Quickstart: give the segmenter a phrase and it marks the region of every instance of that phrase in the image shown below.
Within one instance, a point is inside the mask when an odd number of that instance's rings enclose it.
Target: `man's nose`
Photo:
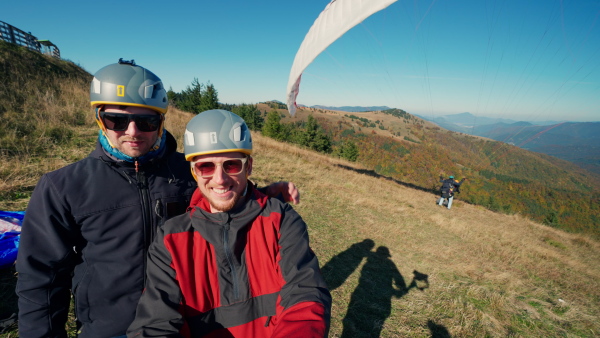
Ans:
[[[216,166],[215,171],[213,175],[212,180],[216,183],[221,183],[225,181],[228,177],[228,175],[224,172],[222,164]]]
[[[134,120],[130,121],[128,126],[126,130],[126,134],[129,135],[137,135],[141,133],[141,132],[137,127],[137,126]]]

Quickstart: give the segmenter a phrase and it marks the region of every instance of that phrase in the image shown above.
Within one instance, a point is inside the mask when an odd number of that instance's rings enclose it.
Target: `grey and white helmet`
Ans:
[[[135,64],[134,60],[128,61],[120,59],[118,63],[108,65],[96,72],[92,81],[90,88],[90,102],[92,107],[108,104],[113,105],[118,105],[135,106],[148,108],[163,114],[167,113],[168,103],[167,93],[160,78],[149,70]]]
[[[231,152],[241,152],[251,156],[252,150],[252,140],[250,131],[244,120],[237,115],[229,111],[223,110],[208,110],[197,115],[188,122],[184,135],[184,152],[186,160],[190,161],[195,157],[201,155],[213,154]]]

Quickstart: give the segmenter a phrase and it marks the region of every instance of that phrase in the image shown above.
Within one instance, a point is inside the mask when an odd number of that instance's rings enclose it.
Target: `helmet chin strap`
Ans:
[[[190,168],[192,175],[196,182],[198,182],[198,178],[196,174],[195,175],[194,167],[193,163],[190,162],[191,165]]]
[[[106,134],[106,127],[103,122],[99,115],[100,110],[106,105],[98,105],[95,109],[95,118],[97,123],[100,128],[100,131],[99,140],[101,136],[106,143],[107,143],[111,150],[118,151],[112,143]],[[109,151],[104,145],[105,142],[101,142],[106,150]]]

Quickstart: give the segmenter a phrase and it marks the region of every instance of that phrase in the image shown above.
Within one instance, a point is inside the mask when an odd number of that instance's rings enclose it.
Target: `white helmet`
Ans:
[[[241,152],[251,156],[252,150],[252,140],[250,131],[244,120],[237,115],[229,111],[223,110],[209,110],[201,113],[190,120],[186,126],[184,137],[184,152],[186,160],[190,161],[195,157],[201,155],[234,152]]]
[[[92,81],[90,88],[90,103],[92,107],[96,107],[100,105],[116,105],[135,106],[148,108],[163,114],[167,113],[168,103],[167,93],[160,78],[149,70],[135,64],[134,60],[128,61],[120,59],[118,63],[112,64],[104,67],[96,72]]]

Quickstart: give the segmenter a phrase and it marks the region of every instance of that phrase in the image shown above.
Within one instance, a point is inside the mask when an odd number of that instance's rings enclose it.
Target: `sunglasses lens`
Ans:
[[[143,132],[152,132],[158,130],[161,124],[161,116],[157,115],[137,115],[127,114],[111,113],[101,112],[101,117],[104,124],[107,129],[115,131],[123,131],[127,129],[131,120],[134,120],[138,129]]]
[[[224,172],[229,175],[235,175],[241,173],[243,170],[246,158],[242,159],[228,159],[223,162],[220,166],[222,166]],[[218,165],[213,162],[195,162],[195,167],[198,175],[202,177],[207,178],[213,176],[216,170]]]
[[[124,130],[128,127],[129,117],[125,115],[121,114],[112,114],[106,113],[101,116],[103,117],[102,118],[103,122],[107,129],[111,130],[120,131]]]
[[[224,162],[223,163],[223,168],[226,174],[239,174],[243,169],[243,164],[242,160],[234,159],[232,160],[228,160]]]
[[[200,174],[200,176],[211,176],[214,174],[215,170],[215,164],[212,162],[201,162],[196,165],[196,168]]]
[[[156,115],[150,115],[148,116],[134,116],[134,119],[136,123],[137,128],[141,131],[144,132],[149,132],[156,131],[160,126],[161,120],[160,116]]]

